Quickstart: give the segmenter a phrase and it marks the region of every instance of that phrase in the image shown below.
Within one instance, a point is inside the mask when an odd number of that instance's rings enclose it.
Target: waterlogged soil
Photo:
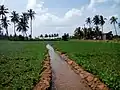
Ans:
[[[48,48],[51,61],[50,61],[52,69],[52,85],[51,89],[54,90],[91,90],[91,89],[80,76],[75,73],[65,61],[65,60],[58,55],[50,45],[45,46]]]

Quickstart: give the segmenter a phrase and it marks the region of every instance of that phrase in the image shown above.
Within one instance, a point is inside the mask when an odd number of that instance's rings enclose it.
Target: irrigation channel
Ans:
[[[54,90],[91,90],[89,86],[85,83],[83,79],[73,71],[63,58],[61,58],[61,56],[56,53],[56,52],[50,44],[47,44],[46,46],[48,50],[50,57],[51,61],[50,61],[52,69],[52,82],[51,89]]]

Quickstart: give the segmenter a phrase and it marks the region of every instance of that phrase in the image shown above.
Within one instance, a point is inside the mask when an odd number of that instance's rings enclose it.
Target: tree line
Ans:
[[[18,35],[16,34],[16,30],[17,31],[22,33],[24,37],[25,35],[27,38],[27,33],[29,26],[30,28],[30,32],[31,32],[29,36],[31,39],[32,37],[32,32],[33,34],[32,27],[32,22],[35,17],[35,13],[36,15],[35,11],[34,11],[31,9],[26,12],[23,12],[20,16],[16,11],[12,11],[11,13],[10,20],[8,20],[7,14],[9,13],[8,8],[7,9],[4,5],[0,5],[0,34],[4,35],[3,34],[3,30],[5,30],[6,34],[5,32],[5,36],[7,36],[8,38],[9,34],[8,28],[10,24],[10,21],[13,23],[14,27],[13,31],[14,29],[14,36]],[[28,23],[30,20],[30,26],[28,25],[29,23]]]
[[[88,26],[89,27],[85,27],[85,24],[83,28],[79,27],[75,29],[74,34],[74,38],[83,39],[95,39],[93,38],[99,39],[103,39],[104,33],[104,25],[106,22],[107,18],[103,17],[105,16],[100,15],[96,15],[92,18],[88,17],[86,20],[87,21],[85,21]],[[118,33],[116,27],[117,24],[120,29],[120,23],[117,22],[118,18],[114,16],[112,16],[109,21],[110,21],[110,24],[114,24],[113,25],[115,32],[116,36],[118,36]],[[111,39],[113,35],[112,32],[113,31],[110,31],[107,33],[106,34],[109,40],[110,39]],[[93,27],[92,25],[93,23]],[[103,30],[100,30],[101,29]]]
[[[59,37],[59,36],[58,32],[56,35],[56,33],[54,34],[46,34],[44,35],[42,34],[38,37],[43,38],[54,38]]]
[[[32,26],[32,22],[34,18],[35,20],[35,16],[36,12],[31,9],[30,9],[27,11],[22,13],[21,15],[15,11],[10,12],[9,13],[8,8],[7,9],[4,5],[0,5],[0,36],[3,35],[3,31],[5,30],[5,36],[10,36],[9,33],[8,26],[9,28],[10,22],[11,21],[13,23],[13,27],[14,35],[16,38],[17,34],[16,32],[20,32],[23,34],[18,36],[21,38],[23,35],[23,37],[27,37],[28,39],[28,36],[32,39],[32,32],[33,34]],[[86,23],[88,27],[87,28],[84,24],[84,27],[77,27],[74,32],[74,36],[71,38],[84,39],[95,39],[93,38],[99,39],[103,39],[104,31],[104,25],[106,22],[107,18],[103,17],[105,16],[100,15],[96,15],[92,18],[88,17],[85,22],[86,22]],[[114,16],[113,15],[110,19],[110,23],[114,25],[113,26],[115,31],[116,36],[118,36],[118,32],[116,28],[116,26],[117,24],[120,29],[120,23],[118,23],[118,18]],[[46,37],[44,38],[51,37],[57,37],[60,35],[58,34],[45,34],[45,37],[44,35],[40,35],[41,38]],[[111,31],[107,33],[107,35],[110,39],[112,36],[112,31]],[[69,35],[67,33],[63,35],[63,38],[68,38]],[[30,34],[31,35],[27,35],[27,32],[29,27],[30,27]],[[8,15],[6,14],[11,13],[10,17],[10,21],[9,19],[8,21]],[[27,24],[31,23],[30,24],[30,25]]]

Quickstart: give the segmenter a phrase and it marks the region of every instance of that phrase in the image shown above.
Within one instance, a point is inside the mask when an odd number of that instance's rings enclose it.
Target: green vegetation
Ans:
[[[32,89],[35,84],[37,83],[39,78],[40,78],[40,74],[42,70],[42,62],[44,58],[45,50],[45,46],[43,42],[16,42],[4,41],[0,41],[0,90],[28,90]]]
[[[120,43],[116,43],[100,42],[77,41],[70,41],[66,42],[62,41],[64,42],[57,42],[53,43],[55,44],[54,46],[59,49],[59,50],[67,53],[70,58],[74,60],[80,65],[88,71],[99,77],[99,78],[113,90],[119,90],[120,88]]]

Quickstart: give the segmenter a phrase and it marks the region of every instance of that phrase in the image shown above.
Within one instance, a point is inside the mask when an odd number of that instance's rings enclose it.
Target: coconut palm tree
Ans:
[[[97,25],[95,28],[95,35],[98,40],[100,35],[101,37],[100,29]]]
[[[21,18],[20,18],[18,23],[17,24],[17,31],[22,32],[23,33],[23,37],[25,33],[26,37],[27,37],[27,33],[26,33],[29,27],[28,24],[28,17],[24,12],[22,16],[21,14]]]
[[[120,23],[119,21],[118,26],[120,29]]]
[[[29,11],[28,9],[28,15],[31,20],[30,22],[31,32],[31,39],[32,37],[32,20],[36,17],[34,16],[35,14],[35,10],[34,12],[31,8]]]
[[[113,15],[110,19],[110,23],[113,24],[115,31],[115,32],[117,36],[117,32],[115,24],[117,24],[117,19],[119,19],[114,16]]]
[[[54,34],[51,34],[52,40],[54,38]]]
[[[89,26],[90,29],[91,25],[92,22],[90,17],[89,16],[86,20],[86,22]]]
[[[101,26],[102,30],[102,34],[103,32],[103,26],[105,23],[106,18],[104,18],[101,14],[100,16],[100,22],[99,22]]]
[[[48,38],[48,34],[44,34],[46,35],[43,37]]]
[[[95,26],[95,31],[97,31],[97,33],[96,36],[97,34],[96,38],[100,37],[99,28],[98,24],[99,25],[100,24],[100,20],[99,15],[95,15],[93,18],[93,20],[92,20]]]
[[[23,29],[23,20],[24,19],[20,18],[18,23],[17,24],[17,31],[22,32],[24,37]]]
[[[2,35],[2,27],[0,25],[0,35]]]
[[[49,39],[51,39],[51,34],[48,35]]]
[[[104,23],[105,25],[105,20],[108,20],[101,15],[100,16],[100,25],[102,29],[102,40],[103,38],[103,31],[104,33],[103,28]]]
[[[93,20],[94,25],[98,26],[100,23],[99,15],[96,15],[94,16],[92,22]]]
[[[1,19],[1,24],[4,29],[5,27],[6,33],[7,37],[8,36],[8,32],[9,20],[7,20],[7,17],[3,17],[3,19]]]
[[[0,27],[0,31],[2,31],[2,27]]]
[[[81,31],[81,27],[77,27],[79,28],[76,28],[74,32],[74,36],[78,38],[79,39],[83,38],[84,34],[82,30]]]
[[[56,36],[59,37],[59,34],[57,32]]]
[[[0,16],[2,16],[2,20],[5,16],[6,18],[6,14],[8,13],[8,8],[4,8],[6,7],[4,5],[0,5]]]
[[[28,13],[24,12],[23,14],[22,12],[21,19],[23,19],[23,31],[25,34],[27,38],[27,33],[26,33],[28,29],[29,28],[28,23],[29,18]]]
[[[9,17],[11,17],[11,22],[13,22],[14,26],[14,35],[16,35],[16,32],[15,27],[16,23],[20,22],[19,21],[19,15],[20,14],[16,13],[16,11],[14,11],[10,14],[13,14]]]
[[[27,33],[27,28],[29,28],[27,24],[24,22],[23,18],[20,18],[20,19],[17,25],[17,31],[22,32],[24,37],[24,34],[26,34],[26,37],[27,35],[26,31]]]
[[[87,39],[88,37],[88,29],[85,27],[83,28],[82,29],[84,33],[84,38]]]
[[[54,34],[54,38],[56,38],[56,34]]]
[[[41,33],[40,37],[43,39],[43,35]]]
[[[23,19],[24,23],[25,23],[29,24],[28,23],[29,18],[28,13],[24,12],[23,14],[22,12],[21,18]]]
[[[5,17],[6,17],[7,12],[8,14],[8,9],[7,7],[6,9],[4,5],[0,5],[0,14],[1,20]],[[1,24],[0,26],[1,28]],[[1,22],[2,24],[2,21]]]

